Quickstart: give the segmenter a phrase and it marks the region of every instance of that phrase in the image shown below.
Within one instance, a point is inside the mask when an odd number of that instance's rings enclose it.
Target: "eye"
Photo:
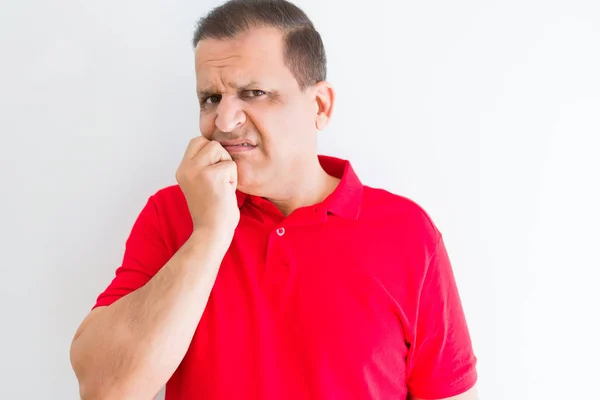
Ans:
[[[248,91],[244,91],[244,97],[251,98],[263,96],[267,93],[261,90],[246,90]]]
[[[202,99],[201,102],[203,104],[214,104],[219,102],[221,98],[221,95],[211,95]]]

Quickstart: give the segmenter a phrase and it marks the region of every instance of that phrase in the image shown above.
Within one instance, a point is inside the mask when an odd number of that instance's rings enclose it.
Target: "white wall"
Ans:
[[[598,321],[600,298],[595,278],[599,271],[600,176],[600,7],[596,1],[475,1],[393,2],[379,0],[353,5],[345,1],[298,0],[322,31],[328,50],[331,82],[337,87],[338,101],[333,126],[321,136],[323,152],[351,159],[363,181],[411,197],[427,209],[446,236],[479,359],[480,391],[484,399],[535,399],[594,398],[600,353]],[[0,173],[2,189],[0,200],[1,269],[0,399],[77,399],[76,382],[67,357],[72,334],[118,266],[131,224],[150,193],[174,181],[174,173],[189,138],[198,134],[191,39],[195,21],[217,1],[104,1],[100,2],[23,0],[3,3],[0,15]]]

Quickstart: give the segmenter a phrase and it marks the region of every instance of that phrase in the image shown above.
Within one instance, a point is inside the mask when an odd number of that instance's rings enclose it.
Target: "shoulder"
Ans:
[[[153,203],[156,207],[162,210],[180,206],[181,204],[185,204],[185,197],[179,185],[172,185],[161,188],[156,191],[150,196],[149,201]]]
[[[152,227],[162,239],[172,252],[176,251],[187,239],[193,228],[192,221],[185,197],[179,185],[171,185],[159,189],[149,196],[146,204],[140,215],[140,220],[147,221],[147,225]]]
[[[404,196],[393,193],[384,189],[365,186],[363,190],[363,198],[360,215],[362,219],[369,221],[378,221],[393,230],[394,235],[414,243],[416,241],[422,244],[434,246],[442,236],[435,223],[430,215],[423,206],[414,200]]]
[[[148,202],[152,204],[156,210],[157,215],[162,219],[167,219],[173,222],[177,221],[186,225],[191,221],[191,217],[185,196],[179,185],[175,184],[161,188],[149,197]]]
[[[182,219],[186,220],[191,218],[185,197],[179,185],[170,185],[157,190],[148,197],[146,207],[152,210],[159,219],[165,219],[178,220]]]
[[[146,197],[146,203],[142,210],[142,214],[148,216],[152,216],[158,219],[171,218],[175,218],[178,216],[185,218],[190,216],[185,197],[179,185],[170,185],[156,190]]]

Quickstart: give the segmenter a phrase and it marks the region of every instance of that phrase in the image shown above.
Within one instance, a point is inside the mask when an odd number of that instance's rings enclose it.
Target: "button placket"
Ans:
[[[267,250],[265,278],[273,285],[280,286],[289,279],[290,267],[289,253],[290,249],[287,247],[291,244],[286,243],[286,236],[287,232],[285,226],[274,227],[274,228],[271,232],[269,239]]]

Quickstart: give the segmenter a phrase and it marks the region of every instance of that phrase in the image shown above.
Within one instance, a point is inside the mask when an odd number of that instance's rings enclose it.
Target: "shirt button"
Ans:
[[[283,236],[285,233],[285,229],[282,227],[281,227],[276,230],[278,231],[276,231],[279,236]]]

